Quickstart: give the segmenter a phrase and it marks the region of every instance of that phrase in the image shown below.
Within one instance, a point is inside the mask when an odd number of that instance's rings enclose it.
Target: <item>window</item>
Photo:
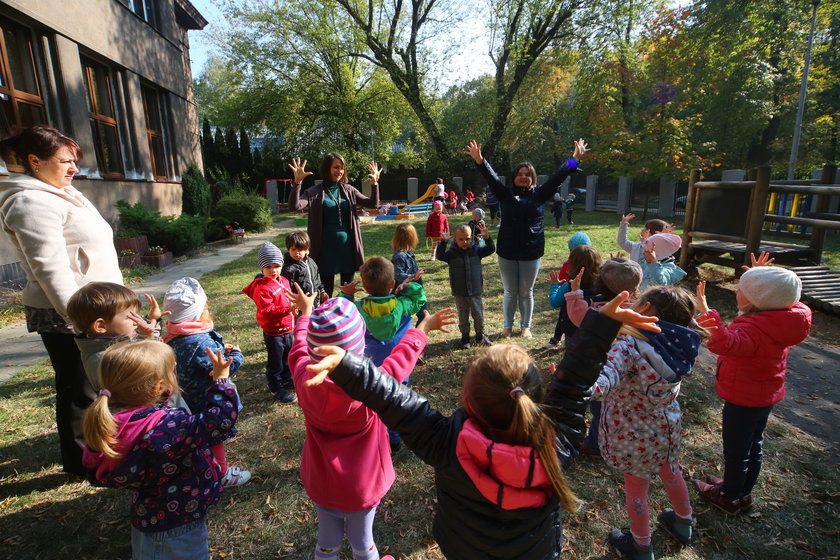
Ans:
[[[30,30],[0,18],[0,136],[4,137],[15,134],[24,128],[37,124],[47,124],[47,118],[41,81],[39,77],[39,69],[41,65],[38,53],[38,46]],[[18,162],[10,161],[6,164],[10,170],[23,171],[22,166]]]
[[[146,130],[151,154],[152,168],[156,180],[165,180],[169,177],[167,162],[168,149],[164,127],[166,102],[165,94],[148,86],[141,86],[146,124]]]
[[[100,174],[104,177],[113,178],[123,176],[123,168],[118,127],[114,85],[111,68],[88,59],[83,58],[82,62],[85,79],[89,116]]]
[[[155,0],[129,0],[129,7],[134,13],[153,27],[157,28],[158,26],[157,9]]]

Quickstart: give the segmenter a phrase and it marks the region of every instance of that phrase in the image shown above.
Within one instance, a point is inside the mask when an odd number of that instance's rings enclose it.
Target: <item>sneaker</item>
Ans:
[[[695,479],[694,483],[698,491],[700,497],[706,502],[722,511],[728,515],[735,515],[739,513],[741,508],[739,500],[730,500],[723,495],[722,490],[722,484],[711,484]]]
[[[385,555],[387,556],[382,556],[381,555],[380,560],[394,560],[394,557],[390,555]]]
[[[601,457],[600,449],[593,448],[588,445],[583,441],[580,446],[580,452],[585,455],[597,457]]]
[[[528,328],[522,328],[520,332],[520,335],[524,338],[533,338],[533,336],[530,329]]]
[[[493,342],[485,335],[483,334],[479,334],[481,335],[476,335],[475,339],[476,345],[492,346]]]
[[[503,338],[509,339],[510,338],[512,334],[512,330],[509,328],[505,328],[500,332],[500,337]]]
[[[273,397],[274,400],[283,404],[289,404],[297,402],[297,397],[293,394],[284,389],[282,389],[274,394]]]
[[[753,502],[751,494],[739,498],[740,511],[743,513],[747,512],[751,510],[753,506]],[[713,475],[706,475],[706,482],[713,485],[718,485],[723,483],[723,479],[722,479]]]
[[[629,530],[616,530],[611,531],[608,537],[608,543],[621,558],[629,560],[654,560],[652,546],[643,547],[636,542]]]
[[[558,341],[554,338],[553,337],[542,347],[545,349],[555,349],[558,345]]]
[[[284,389],[289,392],[293,392],[292,393],[296,392],[294,385],[294,384],[290,379],[289,381],[283,382],[282,385],[283,389]]]
[[[694,516],[689,520],[685,520],[676,515],[674,510],[669,508],[660,513],[658,517],[658,521],[666,530],[672,536],[684,545],[689,545],[692,539]]]
[[[471,346],[470,342],[469,337],[464,338],[462,337],[459,344],[459,348],[462,349],[469,349]]]
[[[222,486],[225,488],[235,487],[243,485],[249,481],[251,477],[251,471],[243,470],[239,467],[229,467],[222,479]]]

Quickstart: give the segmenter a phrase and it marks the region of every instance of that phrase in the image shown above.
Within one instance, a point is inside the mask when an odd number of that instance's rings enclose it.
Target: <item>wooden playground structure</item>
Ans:
[[[775,259],[775,263],[789,266],[803,281],[802,300],[814,307],[840,314],[840,272],[820,265],[826,232],[840,230],[840,213],[829,213],[831,196],[840,196],[836,165],[826,165],[819,180],[770,181],[770,167],[758,167],[753,181],[701,181],[701,170],[692,170],[687,198],[680,266],[688,272],[706,262],[734,268],[736,274],[741,273],[741,265],[750,265],[750,254],[768,253]],[[762,239],[765,233],[792,239],[801,243],[792,243]]]

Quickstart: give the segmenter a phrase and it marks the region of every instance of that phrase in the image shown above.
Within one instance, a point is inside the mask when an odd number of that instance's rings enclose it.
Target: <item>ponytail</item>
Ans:
[[[103,389],[85,413],[83,420],[83,433],[85,441],[91,449],[98,451],[109,458],[117,458],[121,456],[114,448],[118,442],[116,438],[117,424],[109,409],[108,404],[110,393]]]

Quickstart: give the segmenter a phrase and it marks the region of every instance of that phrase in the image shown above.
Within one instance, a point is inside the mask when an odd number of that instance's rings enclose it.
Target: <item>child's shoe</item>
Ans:
[[[469,336],[464,337],[463,335],[462,337],[459,344],[459,348],[462,349],[468,349],[471,347],[470,342]]]
[[[282,387],[287,391],[291,393],[292,393],[296,392],[293,381],[289,380],[290,381],[286,381],[282,382]]]
[[[742,514],[751,510],[753,506],[753,502],[751,494],[739,498],[740,510]],[[713,485],[719,485],[723,483],[723,479],[720,478],[713,475],[706,475],[706,482]]]
[[[485,335],[483,334],[479,334],[481,335],[476,335],[475,340],[476,344],[480,346],[482,345],[487,346],[492,346],[493,342]]]
[[[673,509],[667,508],[657,517],[661,525],[665,528],[667,532],[684,545],[689,545],[692,539],[694,518],[693,514],[690,520],[686,520],[678,516]]]
[[[728,515],[735,515],[739,513],[741,509],[740,500],[730,500],[722,493],[722,482],[719,484],[711,484],[695,479],[694,483],[698,491],[700,497],[706,502],[722,511]]]
[[[633,537],[629,530],[616,530],[611,531],[608,537],[608,543],[621,558],[628,560],[654,560],[652,545],[645,547],[638,544]]]
[[[289,392],[285,389],[281,388],[278,392],[274,393],[273,398],[274,400],[283,404],[289,404],[297,402],[298,398],[294,394]]]
[[[239,467],[229,467],[222,479],[222,486],[226,488],[235,487],[243,485],[249,481],[251,477],[251,471],[243,470]]]

